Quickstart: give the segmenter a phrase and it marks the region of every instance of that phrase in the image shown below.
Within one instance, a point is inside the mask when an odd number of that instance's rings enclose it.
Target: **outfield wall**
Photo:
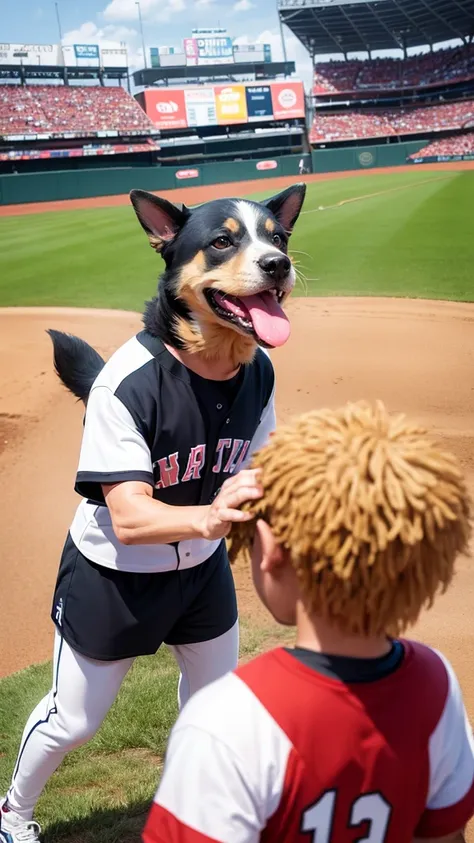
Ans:
[[[426,145],[426,141],[412,141],[389,144],[377,144],[361,147],[357,146],[341,148],[330,148],[313,150],[312,157],[313,172],[320,173],[362,169],[370,169],[374,167],[389,167],[405,165],[410,155],[416,153]]]
[[[184,186],[196,186],[280,176],[298,176],[301,155],[288,155],[268,160],[259,161],[255,160],[213,163],[176,167],[160,166],[95,169],[4,175],[0,175],[0,205],[4,205],[125,194],[135,187],[155,191],[177,188]],[[413,141],[401,143],[314,150],[311,155],[304,156],[306,167],[317,173],[399,166],[406,163],[410,155],[417,152],[426,145],[426,141]]]
[[[298,175],[301,155],[289,155],[266,161],[251,160],[176,167],[160,166],[80,170],[8,175],[0,175],[0,204],[4,205],[124,194],[135,188],[157,191],[190,186],[211,185],[217,183],[252,180],[278,176]],[[311,165],[311,156],[305,156],[307,164]]]

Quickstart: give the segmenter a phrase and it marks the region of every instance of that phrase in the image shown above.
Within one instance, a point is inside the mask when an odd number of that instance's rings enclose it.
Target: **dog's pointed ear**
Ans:
[[[298,183],[291,186],[280,193],[266,200],[263,204],[271,211],[288,235],[290,235],[302,209],[306,193],[306,183]]]
[[[130,199],[140,222],[148,236],[151,245],[157,252],[161,252],[165,245],[173,241],[189,217],[191,212],[185,205],[179,207],[164,199],[146,191],[137,189],[130,192]]]

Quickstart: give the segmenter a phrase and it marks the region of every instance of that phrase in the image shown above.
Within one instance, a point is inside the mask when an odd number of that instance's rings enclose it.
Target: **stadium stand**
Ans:
[[[474,43],[466,46],[450,48],[403,59],[391,58],[378,58],[371,61],[360,60],[319,63],[315,66],[313,94],[318,95],[373,90],[398,90],[406,88],[418,88],[443,83],[450,83],[474,78]]]
[[[0,204],[8,204],[8,197],[27,197],[66,198],[77,191],[125,192],[135,183],[134,168],[141,167],[141,178],[147,169],[147,184],[168,187],[239,177],[246,178],[311,172],[311,151],[307,131],[304,83],[296,78],[294,60],[272,61],[271,44],[236,44],[227,30],[220,27],[192,30],[192,37],[182,40],[179,45],[150,47],[146,66],[130,74],[126,44],[110,50],[96,44],[40,45],[1,44],[0,56]],[[45,178],[26,180],[30,174],[49,175]],[[133,83],[136,92],[133,98],[129,93]]]
[[[474,101],[470,100],[436,106],[356,111],[352,110],[341,113],[315,113],[310,137],[312,143],[371,138],[423,133],[429,131],[436,131],[460,129],[469,121],[474,119]]]
[[[281,22],[287,25],[308,50],[314,64],[310,142],[315,148],[332,149],[339,147],[398,145],[400,151],[399,162],[418,159],[418,153],[412,156],[413,144],[441,144],[439,149],[459,148],[454,135],[474,126],[474,39],[472,2],[463,3],[447,0],[386,0],[382,3],[370,0],[277,0]],[[375,161],[375,153],[367,153],[362,161]],[[395,160],[395,153],[384,156],[384,160]],[[326,61],[327,55],[334,55],[334,60]],[[407,158],[403,157],[403,148],[407,149]]]
[[[0,135],[49,133],[47,134],[81,133],[87,136],[103,131],[115,131],[122,135],[128,132],[138,132],[149,133],[153,126],[148,117],[123,87],[49,85],[24,85],[5,84],[0,86]]]
[[[429,144],[410,156],[411,159],[420,158],[426,158],[438,156],[448,157],[470,155],[474,154],[474,131],[467,134],[452,136],[430,142]]]

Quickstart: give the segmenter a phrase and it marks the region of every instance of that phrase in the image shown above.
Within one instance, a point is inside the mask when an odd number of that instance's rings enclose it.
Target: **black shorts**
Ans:
[[[234,583],[224,540],[208,561],[189,569],[168,572],[132,573],[109,569],[91,562],[82,555],[68,534],[62,556],[54,596],[51,617],[60,632],[71,647],[84,656],[98,660],[111,661],[155,653],[163,642],[172,645],[183,645],[211,640],[227,632],[237,621],[237,607]]]

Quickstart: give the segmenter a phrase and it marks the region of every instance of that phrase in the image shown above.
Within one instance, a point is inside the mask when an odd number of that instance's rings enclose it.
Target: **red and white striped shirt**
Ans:
[[[474,814],[474,745],[459,686],[452,668],[442,655],[419,643],[403,641],[403,658],[396,670],[376,680],[348,683],[315,670],[280,648],[258,658],[197,693],[184,708],[171,735],[163,777],[144,831],[144,843],[356,843],[412,843],[413,837],[442,837],[461,829]]]

